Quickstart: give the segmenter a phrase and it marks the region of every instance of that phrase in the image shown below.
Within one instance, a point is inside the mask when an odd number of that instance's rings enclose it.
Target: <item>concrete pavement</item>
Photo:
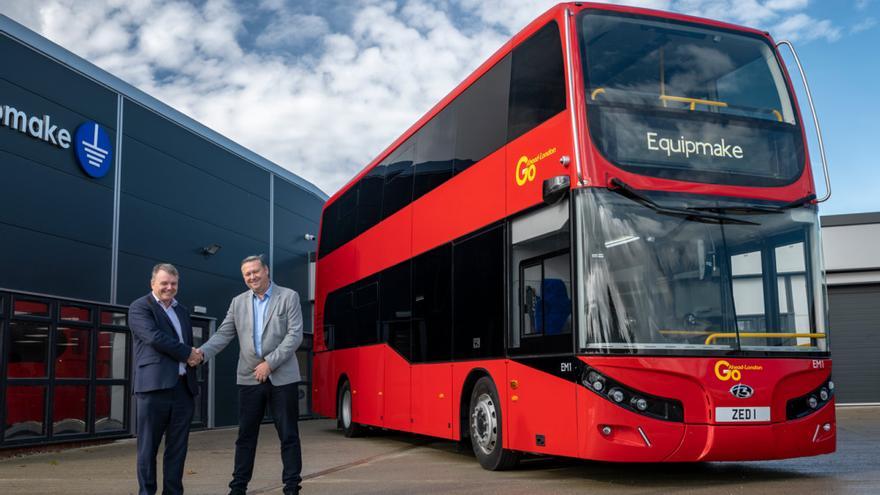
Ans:
[[[781,461],[738,463],[667,464],[616,464],[560,459],[534,459],[523,462],[518,470],[499,473],[484,472],[468,451],[460,451],[456,443],[397,433],[382,432],[366,438],[346,439],[335,428],[334,420],[316,420],[300,422],[304,462],[304,493],[327,494],[493,493],[690,494],[722,495],[727,494],[880,494],[880,408],[842,408],[838,410],[839,450],[833,455]],[[127,439],[107,444],[0,460],[0,493],[5,494],[136,494],[135,439]],[[235,428],[192,433],[184,483],[186,491],[193,494],[226,494],[233,462]],[[281,470],[277,438],[271,425],[263,425],[250,494],[281,494]]]

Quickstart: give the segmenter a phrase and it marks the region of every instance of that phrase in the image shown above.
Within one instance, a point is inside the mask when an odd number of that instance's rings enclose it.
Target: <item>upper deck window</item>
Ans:
[[[752,186],[777,186],[792,183],[803,171],[803,144],[781,68],[769,43],[756,36],[670,21],[588,11],[580,16],[579,29],[584,61],[588,116],[594,141],[602,153],[618,166],[635,173],[689,181]]]

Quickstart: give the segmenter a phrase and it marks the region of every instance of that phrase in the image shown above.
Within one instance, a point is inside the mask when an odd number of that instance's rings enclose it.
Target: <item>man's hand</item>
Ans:
[[[200,364],[204,361],[204,356],[203,352],[199,349],[193,347],[190,356],[187,361],[187,364],[192,367],[195,367]]]
[[[258,364],[254,371],[254,375],[258,382],[262,383],[266,381],[268,377],[271,372],[271,369],[267,362],[263,361],[259,364]]]

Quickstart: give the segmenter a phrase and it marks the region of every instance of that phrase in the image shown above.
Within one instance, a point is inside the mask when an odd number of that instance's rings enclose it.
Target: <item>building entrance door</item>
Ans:
[[[195,404],[192,428],[208,428],[212,423],[209,418],[210,412],[211,396],[213,391],[210,385],[210,372],[211,362],[204,362],[196,368],[196,376],[199,393],[195,400]],[[214,328],[215,319],[192,315],[191,320],[193,332],[193,346],[198,348],[208,340]]]

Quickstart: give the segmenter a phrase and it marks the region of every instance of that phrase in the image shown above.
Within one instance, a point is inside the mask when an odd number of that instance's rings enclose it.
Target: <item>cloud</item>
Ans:
[[[329,23],[322,17],[314,15],[292,14],[285,12],[280,12],[271,22],[256,38],[255,45],[265,48],[283,48],[298,47],[311,42],[319,42],[321,37],[329,33]]]
[[[775,28],[775,34],[778,39],[787,39],[797,41],[808,41],[818,39],[825,39],[829,41],[837,41],[841,36],[841,32],[839,28],[833,26],[829,20],[824,20],[818,21],[805,14],[800,13],[789,17],[778,24]]]
[[[330,194],[336,191],[522,27],[555,4],[556,0],[522,0],[513,8],[508,0],[448,0],[434,3],[423,0],[365,0],[352,4],[285,0],[204,0],[199,2],[178,0],[44,0],[40,2],[3,2],[0,11],[231,139],[302,176]],[[807,15],[807,0],[648,0],[628,4],[704,16],[768,30],[778,37],[833,41],[841,36],[841,30],[828,20]],[[862,22],[859,29],[872,27]]]
[[[868,17],[854,25],[850,28],[850,32],[854,34],[869,30],[877,25],[877,20],[872,17]]]

